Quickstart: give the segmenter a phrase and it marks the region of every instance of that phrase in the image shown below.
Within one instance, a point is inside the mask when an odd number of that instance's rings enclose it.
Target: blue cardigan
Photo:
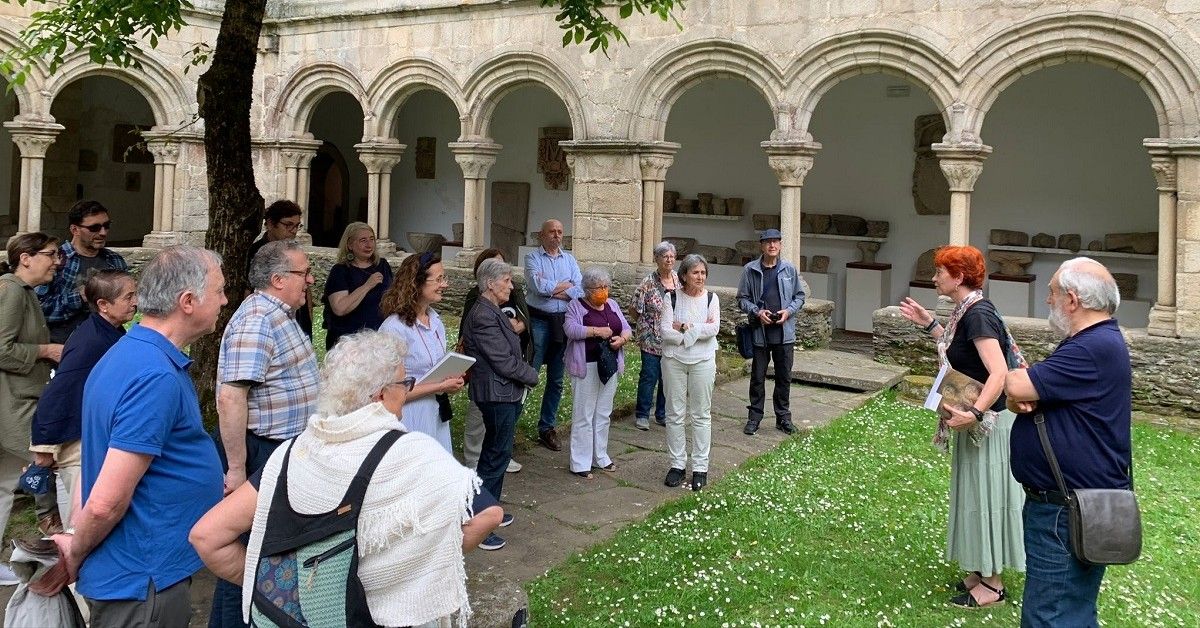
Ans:
[[[84,385],[93,368],[103,356],[125,333],[124,327],[115,327],[94,311],[71,335],[65,344],[61,360],[54,376],[44,390],[32,420],[31,441],[33,445],[46,445],[61,444],[81,439],[81,422]]]

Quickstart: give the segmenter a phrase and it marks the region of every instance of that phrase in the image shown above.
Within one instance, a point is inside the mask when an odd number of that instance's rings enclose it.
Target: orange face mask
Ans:
[[[591,292],[589,295],[589,302],[596,307],[600,307],[604,305],[608,299],[609,295],[609,288],[601,288]]]

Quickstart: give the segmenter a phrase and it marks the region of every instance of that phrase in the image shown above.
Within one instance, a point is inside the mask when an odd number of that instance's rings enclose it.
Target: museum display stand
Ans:
[[[890,304],[891,264],[870,262],[851,262],[846,264],[845,303],[845,329],[849,331],[869,333],[873,332],[873,314],[875,310]]]
[[[1035,285],[1036,275],[1029,274],[1021,275],[1010,275],[998,273],[988,275],[987,296],[1002,316],[1033,317],[1035,301]]]

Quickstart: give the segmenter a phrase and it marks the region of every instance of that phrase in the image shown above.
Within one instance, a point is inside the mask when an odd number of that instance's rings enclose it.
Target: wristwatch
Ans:
[[[984,417],[984,412],[980,410],[973,406],[969,408],[970,411],[975,417],[978,422],[982,422]]]

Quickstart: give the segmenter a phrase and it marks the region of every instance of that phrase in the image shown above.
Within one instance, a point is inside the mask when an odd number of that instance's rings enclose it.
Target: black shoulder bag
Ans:
[[[1066,497],[1069,520],[1069,540],[1072,553],[1080,562],[1091,565],[1130,564],[1139,558],[1142,545],[1142,532],[1139,509],[1131,480],[1130,489],[1084,489],[1068,490],[1048,437],[1043,413],[1038,413],[1034,418],[1045,455],[1061,492]]]

